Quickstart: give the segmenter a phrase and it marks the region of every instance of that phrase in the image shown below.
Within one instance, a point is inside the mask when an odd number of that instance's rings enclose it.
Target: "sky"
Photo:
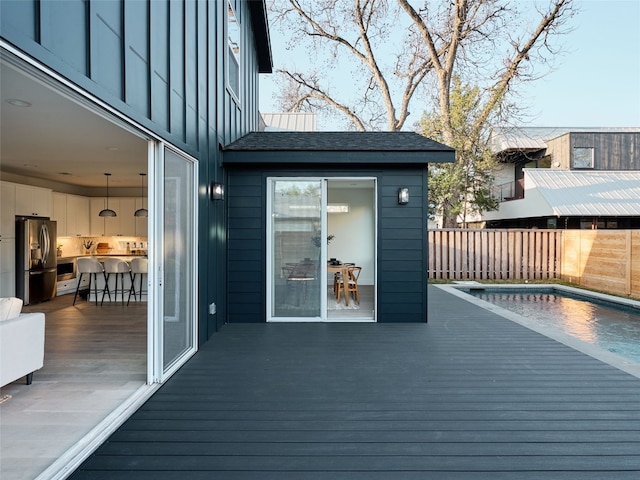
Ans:
[[[579,14],[571,20],[572,31],[562,39],[566,54],[558,58],[555,70],[525,88],[521,97],[524,103],[530,106],[528,126],[589,127],[640,127],[640,0],[578,0]],[[260,75],[260,112],[279,112],[272,95],[278,90],[274,80],[275,75]],[[285,51],[284,39],[278,29],[272,28],[270,32],[271,36],[274,70],[284,66],[281,62],[290,52]]]

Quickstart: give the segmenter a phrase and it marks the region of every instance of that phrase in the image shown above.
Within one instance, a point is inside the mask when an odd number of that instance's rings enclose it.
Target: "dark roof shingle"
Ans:
[[[224,147],[224,151],[362,151],[385,152],[453,152],[452,148],[413,132],[252,132]]]

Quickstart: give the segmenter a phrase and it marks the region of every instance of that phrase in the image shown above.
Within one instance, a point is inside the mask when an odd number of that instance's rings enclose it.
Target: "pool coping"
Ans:
[[[640,364],[596,345],[591,344],[571,336],[555,328],[540,324],[535,321],[470,295],[460,290],[476,287],[491,289],[532,289],[551,289],[635,307],[640,309],[640,302],[638,301],[564,285],[550,284],[490,284],[471,281],[453,283],[434,286],[462,299],[552,339],[599,360],[634,376],[640,379]]]

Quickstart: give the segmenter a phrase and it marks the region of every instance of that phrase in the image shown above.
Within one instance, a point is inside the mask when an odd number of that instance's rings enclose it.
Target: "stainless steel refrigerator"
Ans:
[[[22,299],[25,305],[51,300],[56,296],[57,268],[56,245],[56,222],[48,219],[38,218],[27,218],[17,217],[16,222],[16,296]]]

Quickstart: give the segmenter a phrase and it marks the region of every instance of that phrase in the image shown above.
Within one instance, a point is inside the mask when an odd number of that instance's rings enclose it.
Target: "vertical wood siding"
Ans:
[[[640,298],[640,230],[479,230],[444,229],[429,231],[429,278],[436,280],[530,280],[561,279],[587,287],[618,295]]]
[[[547,142],[547,154],[552,156],[553,162],[558,161],[561,169],[572,169],[571,160],[573,156],[573,147],[594,147],[594,165],[593,170],[640,170],[640,134],[631,132],[594,133],[582,132],[572,132]]]

